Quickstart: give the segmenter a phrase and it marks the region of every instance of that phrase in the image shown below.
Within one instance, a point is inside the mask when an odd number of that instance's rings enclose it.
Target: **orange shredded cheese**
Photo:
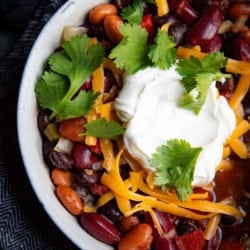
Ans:
[[[97,138],[96,137],[87,135],[86,137],[85,135],[85,144],[91,146],[96,145],[97,141]],[[97,119],[98,117],[98,115],[94,109],[92,110],[91,110],[87,116],[87,123],[91,122],[92,121]]]
[[[162,16],[168,14],[169,10],[169,8],[167,0],[156,0],[157,12],[158,16]]]
[[[204,239],[208,240],[212,239],[212,238],[215,234],[219,225],[221,219],[221,215],[219,214],[218,214],[214,216],[209,219],[208,223],[204,232]]]
[[[236,139],[230,142],[230,146],[235,153],[242,159],[247,159],[248,157],[248,152],[246,144],[241,140],[240,139]]]
[[[234,110],[238,107],[243,99],[247,93],[249,88],[250,82],[250,75],[242,75],[239,80],[236,88],[229,102],[230,107]]]
[[[103,167],[108,171],[112,169],[114,160],[113,147],[112,141],[108,139],[100,139],[100,144],[101,150],[103,154],[104,158]]]
[[[249,131],[250,127],[250,125],[248,121],[244,120],[242,120],[236,127],[229,138],[228,137],[227,143],[229,144],[236,139],[240,137],[248,131]]]

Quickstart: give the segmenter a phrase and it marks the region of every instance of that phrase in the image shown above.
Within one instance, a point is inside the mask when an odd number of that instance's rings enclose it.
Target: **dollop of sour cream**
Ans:
[[[223,150],[223,144],[232,132],[236,125],[235,116],[224,97],[218,95],[215,83],[212,83],[209,89],[206,101],[198,115],[191,111],[178,106],[178,101],[184,92],[184,88],[180,81],[181,77],[175,69],[174,65],[168,70],[164,70],[149,67],[132,75],[126,73],[124,76],[124,85],[115,102],[115,106],[118,116],[122,121],[128,123],[124,137],[124,145],[131,155],[145,168],[154,172],[154,168],[150,164],[150,159],[157,147],[167,143],[165,142],[170,139],[183,139],[189,142],[192,147],[202,147],[203,149],[196,163],[192,185],[195,186],[204,186],[213,180],[215,174],[215,170],[222,158]]]

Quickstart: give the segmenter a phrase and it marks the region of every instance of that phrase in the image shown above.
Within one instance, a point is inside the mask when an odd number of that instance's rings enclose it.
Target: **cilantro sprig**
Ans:
[[[129,73],[133,74],[140,70],[145,68],[148,66],[157,66],[162,69],[167,69],[175,63],[177,54],[175,44],[173,39],[165,31],[158,29],[153,45],[148,45],[148,34],[146,30],[137,24],[124,23],[120,27],[120,31],[124,38],[116,47],[114,47],[109,55],[109,58],[114,60],[115,63],[118,68],[125,70]]]
[[[195,57],[191,56],[190,59],[181,59],[177,64],[177,70],[182,77],[181,81],[185,89],[185,93],[184,94],[179,101],[179,106],[193,111],[195,114],[199,114],[202,107],[206,100],[208,90],[212,82],[221,80],[224,77],[230,77],[230,74],[225,74],[220,71],[222,67],[226,65],[227,60],[222,53],[218,52],[208,54],[201,60]]]
[[[128,21],[129,23],[133,23],[140,24],[142,20],[143,15],[144,1],[142,0],[134,0],[132,4],[127,6],[123,8],[122,7],[121,15],[123,19]]]
[[[61,119],[64,119],[86,115],[92,107],[99,94],[90,91],[86,92],[82,90],[78,91],[84,82],[101,63],[104,56],[104,49],[100,43],[95,44],[90,47],[90,39],[85,34],[82,37],[78,36],[73,37],[70,41],[64,41],[62,44],[62,50],[54,53],[50,56],[48,62],[49,66],[49,70],[44,72],[42,78],[37,83],[35,89],[39,105],[43,108],[47,108],[53,111],[51,118],[56,115]]]
[[[192,193],[192,188],[191,184],[193,179],[194,171],[197,160],[203,148],[198,147],[193,149],[190,144],[186,141],[181,139],[172,139],[167,141],[166,145],[162,145],[157,148],[151,159],[151,165],[156,169],[154,181],[155,184],[161,186],[163,190],[175,188],[180,199],[181,200],[185,200],[188,195]]]
[[[119,123],[118,123],[114,121],[108,121],[104,118],[99,118],[101,119],[98,119],[86,124],[85,126],[86,130],[84,134],[85,135],[95,136],[99,138],[111,139],[115,139],[119,136],[124,134],[125,133],[125,129],[120,126]]]

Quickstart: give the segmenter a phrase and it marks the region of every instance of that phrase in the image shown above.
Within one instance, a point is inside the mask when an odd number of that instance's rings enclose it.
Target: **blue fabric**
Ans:
[[[34,1],[30,0],[0,0],[0,7],[1,25],[0,30],[0,125],[0,249],[5,250],[45,250],[54,249],[58,250],[69,249],[73,250],[77,249],[68,238],[66,238],[50,219],[37,199],[31,187],[25,172],[18,147],[16,127],[16,105],[20,80],[23,68],[32,45],[38,34],[44,25],[58,8],[66,1],[64,0],[38,0]]]

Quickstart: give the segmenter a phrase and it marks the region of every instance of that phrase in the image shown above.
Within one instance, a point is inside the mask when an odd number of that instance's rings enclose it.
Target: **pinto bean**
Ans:
[[[228,10],[229,15],[232,19],[236,19],[241,16],[244,15],[250,17],[250,2],[246,1],[241,1],[243,2],[235,2],[231,4]]]
[[[152,229],[150,225],[149,224],[141,223],[139,224],[138,224],[134,227],[123,237],[121,239],[118,245],[118,250],[145,250],[149,249],[153,239],[152,233]]]
[[[117,43],[119,43],[122,39],[123,37],[119,30],[120,25],[124,22],[122,20],[119,16],[115,15],[108,15],[110,16],[106,16],[104,20],[104,27],[106,34],[111,41],[116,44]]]
[[[54,184],[54,185],[59,186],[59,185],[68,186],[72,186],[73,182],[73,175],[71,171],[64,170],[56,168],[54,168],[51,173],[51,177]]]
[[[126,217],[123,217],[118,223],[118,227],[121,232],[124,233],[130,230],[140,222],[138,217],[136,216],[130,216]]]
[[[77,192],[76,192],[71,188],[67,186],[59,185],[56,189],[56,193],[59,199],[65,207],[71,214],[76,215],[80,215],[83,211],[83,204],[80,197]]]
[[[89,14],[89,19],[90,23],[95,25],[101,23],[104,19],[106,16],[111,15],[117,15],[118,13],[118,11],[115,5],[111,4],[101,4],[103,5],[99,5],[91,10]]]

